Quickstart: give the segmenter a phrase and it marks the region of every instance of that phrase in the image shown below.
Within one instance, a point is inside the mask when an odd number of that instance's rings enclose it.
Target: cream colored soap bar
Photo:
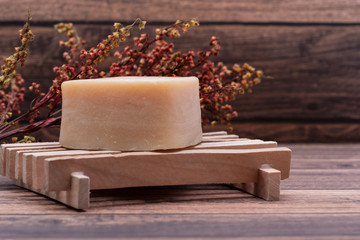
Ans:
[[[65,147],[76,149],[102,149],[132,151],[144,151],[182,148],[200,143],[202,138],[201,115],[199,96],[199,83],[197,77],[117,77],[99,79],[67,81],[62,84],[63,99],[62,110],[62,119],[60,135],[60,144]]]

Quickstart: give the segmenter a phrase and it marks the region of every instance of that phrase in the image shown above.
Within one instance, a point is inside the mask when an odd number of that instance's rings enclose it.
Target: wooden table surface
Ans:
[[[281,144],[293,150],[291,174],[290,178],[281,182],[281,200],[273,202],[262,200],[225,185],[204,185],[103,190],[91,191],[91,208],[85,212],[76,211],[42,196],[18,187],[5,177],[0,177],[0,239],[16,238],[73,239],[109,239],[113,238],[134,239],[166,239],[170,238],[185,239],[199,238],[230,239],[241,237],[245,239],[360,239],[360,144]]]

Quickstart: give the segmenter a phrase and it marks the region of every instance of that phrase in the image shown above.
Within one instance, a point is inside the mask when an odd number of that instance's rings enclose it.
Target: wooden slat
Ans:
[[[99,151],[77,150],[69,150],[58,152],[49,150],[48,152],[24,154],[24,159],[23,157],[24,164],[33,166],[29,169],[24,169],[23,175],[28,177],[25,179],[32,179],[26,183],[31,185],[34,189],[38,190],[39,189],[43,189],[44,183],[44,162],[46,158],[57,157],[70,157],[77,156],[82,155],[80,156],[97,155],[115,153],[119,153],[119,151]]]
[[[214,132],[205,132],[203,133],[203,137],[214,136],[223,136],[228,134],[227,131],[218,131]]]
[[[237,140],[239,139],[239,136],[237,135],[232,134],[228,134],[226,135],[221,135],[217,136],[219,135],[211,136],[203,136],[203,141],[205,141],[205,142],[209,140]]]
[[[11,169],[16,171],[14,177],[17,180],[21,180],[22,182],[23,172],[23,155],[26,153],[44,152],[49,151],[49,150],[47,147],[46,149],[42,149],[22,150],[18,150],[16,151],[15,162],[15,169]],[[58,148],[54,148],[50,149],[52,151],[62,151],[66,149],[60,147]]]
[[[245,141],[243,142],[250,140],[249,138],[221,138],[223,139],[217,138],[210,138],[204,137],[202,140],[203,143],[208,144],[213,143],[220,144],[222,142],[226,144],[228,144],[228,143],[233,141],[239,143],[242,141]]]
[[[43,146],[25,147],[21,147],[20,149],[16,147],[10,148],[12,147],[6,148],[6,169],[5,176],[6,176],[11,179],[15,179],[15,171],[16,167],[15,164],[16,158],[16,154],[18,150],[31,150],[40,149],[38,150],[45,149],[58,148],[61,146],[58,144],[51,147],[47,146]]]
[[[60,146],[57,142],[51,143],[52,142],[48,142],[46,143],[29,143],[19,144],[15,146],[16,145],[10,144],[2,144],[0,150],[1,148],[0,157],[0,166],[1,166],[0,170],[0,174],[9,176],[10,174],[10,169],[14,167],[16,150],[32,149],[36,149],[47,148],[48,146],[55,147],[60,147]],[[13,180],[13,176],[11,174],[12,178]]]
[[[249,149],[262,148],[273,147],[277,147],[277,143],[273,141],[252,140],[242,140],[238,141],[231,139],[234,141],[218,141],[214,142],[210,141],[212,139],[206,139],[208,140],[192,147],[190,148],[193,149],[202,149],[206,148],[213,149]]]
[[[35,21],[87,21],[91,22],[102,21],[115,21],[122,20],[129,21],[138,17],[153,21],[173,21],[179,18],[187,18],[198,17],[201,21],[240,22],[299,22],[303,23],[314,22],[329,23],[333,22],[348,23],[359,23],[360,19],[359,15],[360,7],[358,1],[354,0],[346,0],[340,1],[332,0],[302,1],[298,0],[294,1],[270,1],[262,0],[224,1],[222,2],[211,0],[205,2],[184,0],[180,2],[175,2],[168,0],[142,1],[138,0],[132,1],[94,1],[90,3],[84,0],[74,2],[69,0],[59,2],[54,0],[47,1],[43,0],[39,1],[23,1],[17,0],[9,2],[4,2],[5,8],[0,18],[0,21],[21,21],[25,19],[29,8]]]
[[[80,156],[49,158],[45,160],[45,189],[48,191],[58,191],[70,189],[70,184],[68,176],[73,172],[81,171],[91,179],[91,189],[102,189],[124,187],[173,185],[186,184],[213,183],[232,183],[257,182],[257,170],[264,164],[269,164],[274,168],[282,172],[282,179],[287,179],[289,172],[291,152],[288,148],[265,148],[263,149],[241,150],[235,150],[231,149],[227,150],[213,150],[209,149],[201,150],[186,150],[163,153],[156,152],[109,154],[105,154],[93,156]],[[99,160],[103,164],[99,167]]]

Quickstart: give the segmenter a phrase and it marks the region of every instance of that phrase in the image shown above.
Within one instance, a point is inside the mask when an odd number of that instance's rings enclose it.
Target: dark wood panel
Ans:
[[[268,122],[233,122],[232,127],[234,128],[233,132],[241,137],[253,139],[272,140],[282,143],[297,142],[350,142],[360,142],[360,123],[324,123],[320,122],[316,123],[307,122],[309,123],[293,122]],[[44,141],[57,141],[59,136],[59,127],[50,127],[31,134],[36,137],[37,140]],[[205,132],[221,130],[222,131],[227,130],[227,126],[223,125],[219,125],[217,126],[205,126],[204,129]]]
[[[35,1],[31,0],[24,1],[18,0],[11,1],[1,0],[0,2],[4,10],[0,17],[0,21],[21,21],[26,18],[28,9],[31,9],[32,15],[35,21],[94,21],[128,21],[133,19],[139,17],[152,21],[172,21],[185,18],[197,17],[202,21],[239,22],[287,22],[306,23],[310,22],[331,23],[335,22],[344,23],[360,23],[360,18],[359,14],[360,9],[360,5],[358,1],[354,0],[320,0],[314,1],[308,0],[304,1],[298,0],[294,1],[284,0],[277,1],[255,0],[244,0],[240,1],[234,0],[218,1],[214,0],[204,1],[192,1],[188,0],[178,1],[165,0],[145,1],[136,0],[134,1],[128,1],[124,0],[120,1],[113,0],[105,1],[72,1],[68,0],[64,1],[46,0]]]
[[[303,27],[289,26],[257,26],[211,25],[195,29],[176,41],[179,49],[203,49],[207,47],[208,40],[213,34],[221,38],[223,49],[218,61],[223,61],[230,65],[237,62],[241,63],[246,61],[274,78],[265,81],[254,89],[254,93],[242,96],[233,104],[240,113],[239,119],[287,120],[292,119],[336,119],[340,121],[344,119],[360,120],[360,97],[358,93],[360,86],[360,73],[359,69],[360,55],[360,26],[339,27],[329,26]],[[29,82],[37,80],[43,82],[45,86],[50,84],[53,77],[52,67],[61,64],[61,52],[58,46],[59,35],[51,28],[43,27],[32,27],[37,37],[33,44],[29,61],[26,68],[21,71]],[[89,40],[89,45],[94,44],[105,36],[111,31],[111,26],[77,25],[80,34]],[[3,36],[0,41],[4,56],[11,53],[15,43],[17,27],[0,27]],[[149,31],[154,29],[149,27]]]
[[[313,123],[309,122],[305,123],[297,122],[265,122],[236,122],[232,124],[235,133],[242,137],[251,138],[257,138],[265,140],[274,140],[280,142],[360,142],[360,123],[331,123],[323,122]],[[214,127],[206,126],[204,131],[222,130],[226,130],[226,127],[220,125]]]
[[[233,132],[241,137],[253,139],[272,140],[282,143],[299,142],[347,142],[360,142],[360,123],[320,123],[322,122],[315,123],[307,122],[309,123],[293,122],[268,122],[232,122]],[[59,136],[59,127],[50,127],[31,134],[41,141],[57,141]],[[207,132],[220,130],[222,131],[227,130],[227,126],[223,125],[218,125],[216,126],[205,126],[203,131]]]

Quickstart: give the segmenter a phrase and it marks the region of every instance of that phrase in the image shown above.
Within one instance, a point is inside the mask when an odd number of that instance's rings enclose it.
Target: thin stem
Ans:
[[[16,134],[23,133],[28,133],[36,131],[42,128],[48,127],[48,126],[52,125],[57,124],[60,122],[61,118],[60,116],[58,117],[50,118],[43,120],[37,122],[30,125],[28,125],[11,130],[0,134],[0,139],[4,139],[8,137],[12,136]]]
[[[50,99],[55,95],[50,89],[49,91],[36,105],[27,112],[14,119],[11,121],[6,125],[1,128],[0,129],[0,134],[4,133],[4,132],[10,128],[19,121],[22,120],[24,120],[32,114],[37,110],[47,104]],[[51,96],[50,94],[51,92]],[[1,136],[0,138],[1,140]]]

